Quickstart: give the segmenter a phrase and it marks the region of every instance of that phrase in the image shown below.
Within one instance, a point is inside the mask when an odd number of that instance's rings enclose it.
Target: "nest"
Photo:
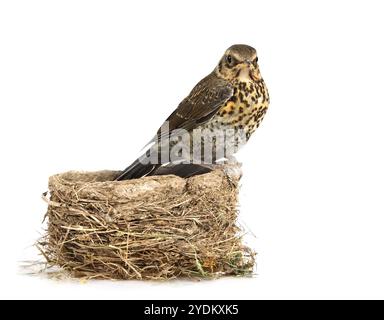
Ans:
[[[254,253],[242,244],[241,230],[236,222],[238,213],[237,204],[239,175],[223,168],[208,173],[184,179],[175,175],[156,176],[124,181],[112,181],[120,173],[116,171],[84,172],[68,172],[50,177],[46,235],[37,243],[49,266],[58,266],[74,277],[106,279],[170,279],[180,277],[199,278],[226,275],[245,275],[253,273]]]

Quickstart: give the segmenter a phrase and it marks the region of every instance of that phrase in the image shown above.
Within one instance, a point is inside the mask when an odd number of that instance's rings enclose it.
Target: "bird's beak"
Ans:
[[[244,65],[245,63],[245,67],[250,68],[252,65],[252,61],[248,60],[245,60]]]

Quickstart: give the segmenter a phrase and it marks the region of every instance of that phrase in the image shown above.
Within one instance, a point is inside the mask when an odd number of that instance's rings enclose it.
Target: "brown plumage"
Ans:
[[[229,82],[217,76],[216,73],[213,72],[204,78],[196,85],[188,96],[180,103],[178,107],[166,120],[169,124],[169,131],[171,132],[178,129],[183,129],[189,131],[194,129],[212,118],[223,105],[233,94],[233,88]],[[165,137],[161,135],[161,128],[158,129],[157,136],[158,141],[161,137]]]
[[[153,145],[138,159],[122,172],[116,180],[122,180],[136,178],[146,175],[151,175],[164,172],[171,172],[171,169],[158,169],[170,160],[162,161],[162,153],[172,158],[172,148],[178,145],[183,138],[189,138],[190,143],[187,147],[191,151],[188,159],[185,156],[181,158],[189,163],[198,163],[193,166],[185,165],[181,171],[178,164],[178,173],[183,172],[182,176],[188,176],[206,171],[199,165],[199,161],[213,163],[218,160],[217,154],[224,154],[227,158],[237,151],[239,147],[245,143],[261,122],[269,105],[269,96],[267,88],[259,70],[257,54],[255,49],[246,45],[234,45],[227,49],[224,55],[212,73],[200,81],[166,120],[152,141]],[[208,145],[203,139],[201,146],[202,151],[196,150],[194,144],[197,140],[195,134],[199,129],[202,133],[203,138],[213,135],[212,143],[208,146],[212,151],[209,160],[204,152]],[[222,143],[217,136],[217,131],[226,132],[226,130],[236,130],[233,141]],[[149,161],[149,156],[154,154],[155,161]],[[163,130],[167,125],[169,130]]]

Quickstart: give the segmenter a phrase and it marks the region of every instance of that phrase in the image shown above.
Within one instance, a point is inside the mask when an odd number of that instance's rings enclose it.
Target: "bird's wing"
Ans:
[[[188,131],[192,130],[201,124],[206,122],[215,115],[218,110],[230,99],[233,94],[233,88],[229,82],[223,79],[219,78],[213,73],[203,79],[196,85],[188,96],[181,102],[177,108],[167,119],[169,127],[169,132],[161,132],[161,128],[158,130],[157,135],[152,141],[159,141],[159,140],[170,135],[174,135],[180,128]]]

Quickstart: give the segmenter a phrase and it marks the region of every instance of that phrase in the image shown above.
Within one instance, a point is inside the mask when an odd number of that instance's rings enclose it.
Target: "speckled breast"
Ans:
[[[212,119],[205,125],[211,129],[224,129],[228,128],[238,130],[244,130],[247,140],[259,125],[263,119],[269,104],[269,96],[267,88],[263,80],[252,82],[241,82],[237,81],[233,83],[234,89],[234,94]]]
[[[219,159],[218,155],[230,156],[237,152],[249,139],[252,134],[260,124],[263,119],[269,104],[269,96],[267,88],[263,80],[252,82],[243,82],[237,81],[233,83],[234,90],[234,94],[212,119],[199,128],[210,131],[213,136],[211,148],[213,156],[213,160]],[[224,141],[217,138],[217,132],[227,132],[229,131],[234,132],[228,140],[228,133],[224,133],[226,137]],[[207,147],[205,143],[202,143],[203,147]]]

